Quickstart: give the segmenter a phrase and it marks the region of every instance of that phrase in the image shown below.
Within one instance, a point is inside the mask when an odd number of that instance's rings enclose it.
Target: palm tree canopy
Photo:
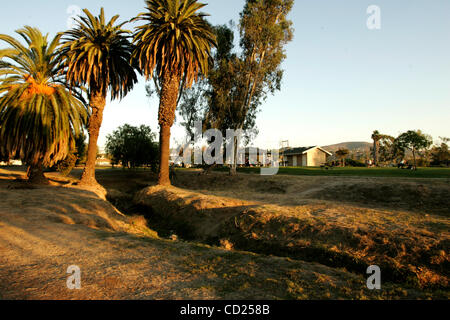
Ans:
[[[374,130],[376,131],[373,131],[371,138],[376,141],[380,140],[381,136],[381,135],[378,130]]]
[[[136,70],[130,64],[133,49],[130,40],[131,36],[131,32],[122,28],[125,23],[115,25],[120,15],[115,16],[106,24],[104,10],[105,9],[101,8],[100,16],[95,17],[86,9],[83,10],[86,16],[81,16],[76,20],[78,24],[75,28],[65,32],[63,35],[63,46],[61,51],[61,55],[67,70],[67,79],[70,84],[75,86],[82,85],[87,85],[90,91],[103,94],[105,97],[108,90],[110,90],[112,99],[121,98],[127,94],[133,87],[137,80]]]
[[[151,78],[155,69],[158,76],[162,78],[164,74],[176,74],[184,77],[185,86],[189,87],[197,80],[199,73],[207,74],[209,68],[210,54],[211,47],[215,46],[215,36],[209,24],[204,18],[206,14],[196,12],[207,4],[199,3],[195,0],[146,0],[147,12],[139,14],[135,19],[147,23],[138,27],[134,35],[134,42],[136,49],[133,56],[139,64],[147,79]]]
[[[88,113],[84,102],[75,97],[75,93],[67,89],[58,57],[57,50],[60,43],[60,36],[56,36],[49,44],[48,35],[44,35],[36,28],[27,26],[16,31],[26,43],[25,45],[11,36],[0,34],[0,40],[8,44],[9,48],[0,50],[0,129],[1,153],[11,156],[17,156],[29,164],[36,164],[41,161],[44,165],[51,165],[60,160],[64,159],[69,151],[69,144],[74,136],[79,134],[87,120]]]
[[[335,152],[338,157],[344,157],[349,154],[349,150],[347,149],[339,149]]]

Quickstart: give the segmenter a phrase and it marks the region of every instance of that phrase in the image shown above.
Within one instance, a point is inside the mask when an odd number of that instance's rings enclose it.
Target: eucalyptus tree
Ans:
[[[417,170],[416,159],[417,152],[419,152],[422,150],[427,149],[433,144],[432,138],[428,135],[423,133],[419,130],[415,131],[414,130],[410,130],[404,133],[403,133],[397,137],[397,141],[398,145],[411,151],[413,155],[414,169]]]
[[[211,109],[209,113],[210,118],[225,119],[229,128],[237,130],[254,128],[256,116],[260,106],[267,96],[281,89],[281,81],[283,77],[282,63],[286,57],[285,47],[293,38],[292,22],[287,17],[293,6],[293,0],[246,0],[244,8],[240,15],[239,29],[240,39],[240,52],[229,54],[230,46],[223,46],[223,50],[217,53],[220,61],[216,66],[211,76],[215,102],[211,104]],[[235,136],[233,143],[235,150],[230,173],[236,175],[237,153],[237,139]],[[228,31],[222,27],[218,29],[225,42],[230,36]]]

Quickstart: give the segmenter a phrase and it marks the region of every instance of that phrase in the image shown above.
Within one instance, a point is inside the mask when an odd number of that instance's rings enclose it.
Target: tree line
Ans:
[[[229,24],[213,26],[213,31],[216,37],[216,47],[212,52],[208,76],[200,80],[191,88],[181,91],[179,95],[179,111],[180,123],[185,129],[190,141],[194,141],[194,123],[202,120],[203,130],[212,129],[221,130],[223,138],[222,145],[233,142],[235,147],[233,160],[230,169],[230,174],[236,174],[237,154],[238,141],[236,136],[233,141],[226,141],[226,129],[244,130],[245,136],[244,144],[248,143],[258,132],[256,125],[256,118],[261,105],[268,96],[281,89],[281,82],[283,77],[282,62],[286,59],[285,47],[293,38],[292,22],[286,18],[293,7],[293,0],[274,0],[258,1],[247,1],[240,15],[240,19],[237,27],[232,20]],[[146,88],[149,95],[158,95],[160,86],[157,80]],[[235,46],[235,30],[239,36],[238,47]],[[212,144],[217,141],[207,141]]]
[[[424,133],[420,130],[409,130],[396,137],[381,133],[376,129],[372,134],[373,145],[370,151],[371,155],[366,155],[367,159],[370,159],[372,165],[377,166],[389,164],[394,164],[398,165],[412,157],[412,168],[416,170],[418,166],[450,166],[450,155],[449,144],[450,138],[444,137],[439,137],[439,141],[434,142],[430,135]],[[350,153],[349,149],[341,148],[334,153],[340,160],[344,166],[346,159]],[[359,165],[358,163],[349,159],[352,164]]]
[[[28,180],[45,184],[44,168],[54,166],[76,152],[76,142],[86,128],[89,135],[85,165],[80,184],[96,185],[95,168],[98,138],[108,93],[112,99],[121,99],[132,90],[140,74],[148,80],[153,79],[160,101],[158,114],[159,132],[159,185],[170,185],[169,171],[170,129],[174,122],[178,103],[182,100],[181,114],[193,118],[201,107],[191,102],[191,111],[185,111],[196,89],[188,90],[194,83],[198,83],[197,91],[207,82],[207,89],[201,96],[208,101],[208,108],[204,114],[207,126],[219,128],[245,128],[253,126],[257,108],[268,93],[280,89],[282,73],[280,66],[285,57],[283,46],[292,38],[291,22],[286,19],[294,0],[247,0],[240,16],[239,32],[241,37],[239,53],[233,53],[233,32],[225,26],[212,27],[206,19],[206,14],[200,12],[206,5],[194,0],[145,0],[145,11],[130,21],[119,22],[119,14],[106,21],[103,7],[97,17],[87,9],[77,18],[75,27],[59,34],[52,39],[36,28],[27,26],[16,31],[19,39],[6,35],[0,35],[0,41],[8,43],[8,48],[0,50],[0,154],[2,158],[19,158],[28,165]],[[125,25],[130,22],[141,23],[132,31],[126,30]],[[116,160],[128,162],[114,153]]]
[[[161,154],[159,183],[165,184],[169,183],[168,160],[170,130],[176,107],[176,101],[179,85],[190,87],[199,74],[207,74],[211,48],[215,46],[215,37],[203,14],[198,12],[205,5],[193,0],[146,0],[146,10],[131,21],[142,22],[133,33],[123,27],[128,22],[118,22],[118,14],[107,22],[103,7],[97,17],[85,8],[73,29],[60,33],[51,40],[38,29],[27,26],[16,32],[26,43],[7,35],[0,35],[0,39],[8,44],[9,48],[0,51],[0,126],[1,154],[8,158],[20,158],[29,166],[28,177],[30,181],[44,183],[43,167],[49,167],[66,158],[80,133],[86,128],[89,134],[86,165],[81,178],[81,184],[90,185],[96,184],[95,175],[95,165],[97,153],[97,143],[107,95],[114,99],[121,99],[130,92],[136,83],[138,73],[149,79],[156,73],[162,84],[159,114]]]
[[[420,160],[420,166],[435,165],[448,165],[450,157],[448,146],[449,139],[445,137],[440,137],[440,143],[433,145],[433,140],[431,136],[419,130],[408,130],[395,138],[388,135],[381,134],[377,131],[374,131],[372,135],[373,143],[372,153],[373,151],[374,166],[384,162],[398,162],[405,159],[407,157],[406,152],[409,152],[412,156],[413,164],[413,168],[416,169],[418,165],[418,157]]]

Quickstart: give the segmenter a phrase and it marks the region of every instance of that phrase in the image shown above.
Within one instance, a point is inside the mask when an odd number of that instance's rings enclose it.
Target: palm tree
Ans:
[[[141,14],[134,20],[145,21],[144,25],[139,26],[134,36],[135,51],[133,55],[148,80],[152,77],[155,70],[161,82],[159,113],[158,119],[160,127],[160,167],[158,184],[163,185],[170,185],[169,168],[170,131],[174,122],[180,86],[191,87],[193,82],[197,80],[199,73],[207,74],[209,66],[211,47],[215,45],[215,37],[211,28],[204,18],[207,15],[196,12],[205,6],[195,0],[146,0],[147,12]]]
[[[345,167],[345,157],[349,154],[349,150],[347,149],[340,149],[336,151],[336,156],[341,159],[342,166]]]
[[[378,130],[374,130],[372,135],[371,137],[373,140],[373,147],[372,151],[373,153],[374,165],[377,166],[378,164],[378,150],[379,142],[382,138],[382,136],[379,132]]]
[[[59,34],[49,44],[48,35],[44,35],[36,28],[27,26],[16,31],[25,41],[26,46],[11,36],[0,34],[0,40],[7,43],[9,47],[0,51],[0,129],[1,153],[8,157],[19,157],[29,166],[28,173],[28,178],[31,182],[42,183],[48,182],[43,173],[44,166],[50,166],[65,158],[69,151],[70,143],[74,141],[74,137],[80,133],[87,119],[88,114],[84,103],[73,94],[65,85],[59,62],[57,51],[60,41]]]
[[[86,165],[81,178],[81,184],[88,185],[93,185],[97,184],[95,177],[95,167],[97,151],[97,143],[108,91],[110,91],[112,99],[123,98],[133,87],[137,80],[136,70],[130,63],[132,51],[130,40],[131,32],[122,28],[125,23],[114,25],[119,16],[114,16],[107,24],[105,20],[104,9],[101,8],[100,16],[94,17],[87,9],[83,10],[85,16],[77,18],[78,24],[75,28],[65,32],[63,36],[63,46],[61,52],[64,66],[67,67],[67,81],[74,86],[87,86],[88,90],[89,105],[92,110],[88,126],[89,140]]]

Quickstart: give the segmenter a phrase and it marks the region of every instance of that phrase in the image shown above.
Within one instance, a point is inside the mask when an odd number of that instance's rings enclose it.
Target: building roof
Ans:
[[[320,147],[316,146],[312,146],[310,147],[306,147],[290,148],[282,151],[282,155],[288,156],[289,155],[297,155],[304,154],[308,152],[313,150],[313,149],[317,148],[326,153],[329,155],[333,155],[331,153],[325,150]]]
[[[285,155],[295,155],[302,154],[306,151],[315,147],[298,147],[296,148],[290,148],[282,151],[282,154]]]

